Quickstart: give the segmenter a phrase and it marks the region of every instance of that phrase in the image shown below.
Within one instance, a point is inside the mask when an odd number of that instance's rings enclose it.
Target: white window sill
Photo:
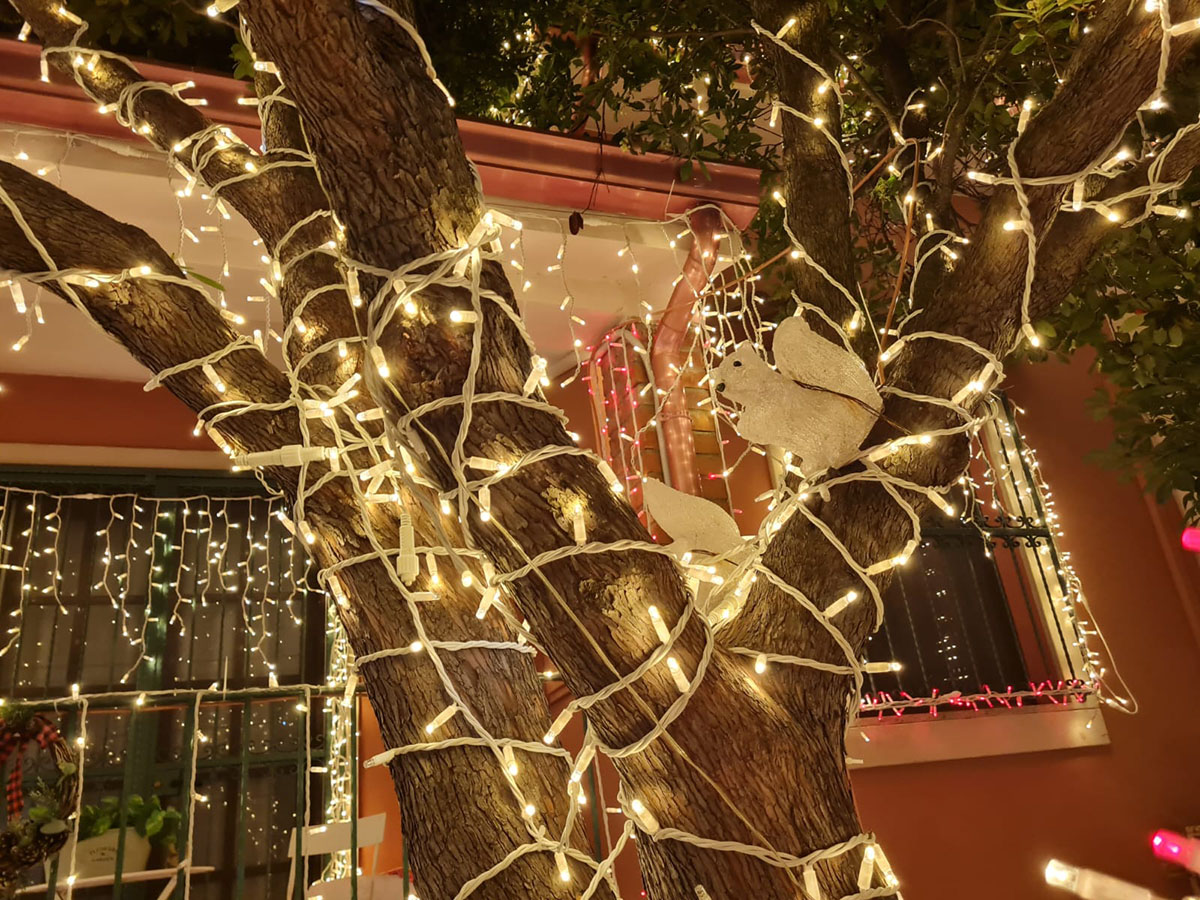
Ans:
[[[134,469],[218,469],[229,471],[229,458],[218,450],[192,450],[74,445],[13,443],[0,443],[0,465],[22,465],[92,467],[99,468],[108,467]]]
[[[1106,745],[1110,740],[1098,704],[1091,697],[1083,703],[1059,706],[1032,706],[971,712],[944,712],[935,718],[926,713],[884,716],[882,720],[870,719],[852,726],[847,737],[847,752],[852,768],[887,766]]]

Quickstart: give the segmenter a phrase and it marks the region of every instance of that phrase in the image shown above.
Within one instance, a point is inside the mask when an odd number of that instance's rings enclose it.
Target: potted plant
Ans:
[[[74,847],[73,873],[78,878],[115,875],[119,845],[124,832],[123,872],[145,871],[152,849],[165,858],[174,856],[181,815],[171,807],[164,808],[156,795],[144,800],[139,794],[128,795],[123,811],[118,797],[105,797],[96,805],[84,805],[80,813],[78,827],[78,842]],[[69,840],[59,854],[59,881],[65,881],[70,872],[65,871],[70,864],[73,840]],[[53,862],[49,860],[45,863],[48,881]]]

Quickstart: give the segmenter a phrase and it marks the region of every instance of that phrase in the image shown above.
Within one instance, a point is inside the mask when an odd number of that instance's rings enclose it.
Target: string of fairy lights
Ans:
[[[381,565],[411,616],[416,641],[366,658],[342,661],[351,693],[358,668],[383,655],[427,654],[442,680],[449,703],[430,712],[422,735],[367,762],[378,766],[397,756],[467,745],[489,749],[527,826],[528,840],[461,886],[455,900],[463,899],[529,853],[551,853],[561,882],[572,882],[577,866],[591,873],[579,897],[592,897],[603,883],[617,895],[611,864],[634,834],[757,858],[796,874],[813,900],[823,900],[816,865],[850,853],[859,859],[856,900],[896,894],[899,881],[873,835],[861,834],[804,856],[756,845],[716,839],[680,828],[623,786],[618,800],[627,823],[607,858],[596,862],[569,842],[583,804],[582,775],[600,753],[616,759],[642,752],[683,712],[702,682],[723,628],[743,610],[751,585],[762,578],[787,594],[840,647],[845,658],[836,662],[772,654],[765,648],[724,648],[747,658],[748,677],[766,677],[772,665],[800,665],[852,677],[849,706],[859,704],[864,674],[891,670],[892,663],[863,663],[836,623],[836,614],[865,595],[882,621],[882,597],[875,577],[905,564],[921,543],[920,521],[910,497],[916,494],[955,514],[947,496],[956,485],[931,487],[906,481],[886,471],[886,458],[901,448],[955,435],[977,435],[994,417],[989,409],[974,414],[963,403],[986,394],[1004,374],[998,355],[955,335],[904,329],[914,309],[884,334],[855,292],[822,270],[792,233],[792,259],[813,267],[857,310],[842,324],[800,301],[797,314],[823,316],[848,348],[857,329],[869,327],[879,340],[881,368],[914,346],[937,340],[966,346],[980,357],[980,371],[949,398],[903,393],[904,397],[955,411],[959,424],[920,435],[905,435],[861,451],[858,471],[804,472],[784,456],[788,479],[772,492],[768,511],[755,535],[728,557],[697,553],[677,560],[686,576],[712,586],[704,610],[691,601],[675,623],[648,609],[644,618],[660,645],[637,666],[594,694],[572,700],[537,744],[489,734],[472,710],[469,694],[449,674],[441,655],[477,647],[531,654],[540,645],[509,601],[516,583],[554,561],[585,554],[625,551],[672,552],[648,539],[604,543],[589,540],[585,494],[563,517],[563,545],[531,558],[491,504],[491,488],[528,465],[566,455],[588,456],[618,494],[631,490],[610,459],[579,448],[550,445],[507,460],[467,453],[474,407],[500,401],[559,416],[540,393],[549,375],[515,308],[479,283],[483,265],[496,261],[531,279],[521,240],[524,224],[508,212],[490,208],[461,245],[388,271],[348,257],[338,241],[309,251],[332,254],[347,274],[339,289],[368,319],[358,338],[334,339],[292,354],[289,344],[306,336],[305,307],[328,286],[305,296],[278,334],[292,391],[288,405],[298,410],[305,443],[237,457],[219,429],[224,419],[272,407],[236,398],[237,384],[226,384],[218,367],[229,353],[264,352],[264,335],[245,336],[216,352],[156,373],[149,387],[187,369],[199,369],[225,400],[201,413],[199,427],[241,467],[294,466],[300,469],[296,503],[276,516],[308,546],[319,540],[305,516],[305,500],[330,479],[346,479],[368,524],[372,506],[411,497],[431,514],[456,517],[463,544],[418,546],[408,514],[401,510],[398,547],[387,544],[368,526],[373,552],[327,566],[319,575],[339,605],[351,602],[340,575],[350,566]],[[421,294],[434,287],[461,291],[465,301],[448,315],[448,326],[470,332],[475,348],[462,394],[425,404],[390,422],[380,409],[355,410],[361,387],[403,405],[378,340],[397,316],[428,321]],[[734,291],[710,285],[696,296],[699,310],[693,336],[714,418],[736,427],[738,411],[718,394],[711,372],[734,343],[748,336],[759,351],[775,323],[763,319],[747,252],[727,222],[730,251],[718,257],[736,277]],[[875,482],[885,490],[912,524],[911,536],[898,555],[860,562],[804,503],[858,480]],[[578,754],[556,746],[567,723],[596,703],[631,686],[657,666],[666,666],[680,693],[642,738],[622,747],[607,746],[590,730]],[[838,598],[808,598],[762,562],[769,539],[795,514],[805,517],[838,551],[859,583]],[[282,166],[314,167],[312,156],[300,150],[261,163],[231,130],[215,125],[174,144],[171,160],[186,180],[183,196],[195,190],[209,160],[222,154],[244,160],[243,173],[206,186],[218,223],[231,217],[220,196],[222,188]],[[513,322],[529,345],[530,374],[521,393],[480,394],[475,390],[486,303]],[[435,601],[448,566],[464,590],[478,593],[478,618],[501,615],[516,635],[512,641],[453,641],[431,634],[420,606]],[[46,272],[21,274],[11,282],[19,313],[30,315],[18,285],[54,282],[86,312],[72,288],[140,278],[195,284],[142,266],[115,274],[58,268],[8,195],[0,194],[19,225],[46,262]],[[565,789],[575,801],[555,834],[519,780],[521,754],[550,753],[570,759],[573,773]],[[1109,152],[1086,171],[1055,179],[1023,179],[1010,152],[1008,175],[973,174],[980,183],[1012,186],[1022,209],[1011,230],[1027,237],[1028,259],[1021,332],[1036,345],[1027,309],[1036,250],[1024,189],[1035,184],[1068,184],[1119,169]],[[447,489],[423,473],[430,452],[440,452],[422,417],[452,404],[462,410],[457,442],[445,456],[455,476]],[[43,61],[66,55],[79,86],[90,93],[88,74],[117,56],[82,46],[86,25],[60,4],[53,13],[78,27],[72,42],[43,49]],[[136,101],[145,90],[164,93],[192,106],[203,102],[180,94],[193,85],[138,82],[102,108],[135,132],[151,135],[155,125],[136,116]],[[308,385],[302,373],[307,362],[322,354],[353,355],[361,367],[334,389]],[[513,571],[500,571],[476,548],[475,527],[496,529],[527,562]],[[296,257],[284,252],[303,222],[264,254],[263,290],[274,299]],[[673,653],[675,642],[694,617],[707,622],[705,647],[694,670],[687,672]],[[577,375],[585,348],[572,327],[580,324],[565,273],[566,231],[557,259],[545,274],[563,273],[563,305],[574,342]],[[817,71],[840,96],[840,80],[786,43],[794,19],[776,33],[755,25],[756,33]],[[770,116],[793,115],[828,138],[850,174],[842,146],[819,118],[777,102]],[[1179,214],[1157,200],[1176,186],[1155,180],[1135,193],[1152,213]],[[966,238],[930,228],[921,260],[938,251],[954,261],[953,244]],[[368,2],[411,34],[436,82],[428,54],[411,24],[380,4]],[[1067,574],[1070,590],[1056,600],[1066,615],[1084,604],[1073,574]],[[1085,649],[1093,688],[1106,686],[1095,650]],[[673,241],[694,237],[688,217],[675,217],[664,226],[680,229]],[[305,423],[319,417],[330,443],[315,444]],[[1108,213],[1076,193],[1066,209]],[[381,285],[370,298],[362,292],[360,274],[374,276]],[[643,461],[622,447],[622,469],[634,471]],[[662,396],[675,386],[662,384],[649,390],[657,413]],[[620,254],[636,277],[639,267],[628,242]],[[452,719],[471,735],[440,736]],[[1182,30],[1159,8],[1164,35]],[[220,296],[212,301],[229,321],[241,325]],[[278,74],[271,62],[257,59],[255,69]],[[237,0],[214,3],[216,14],[233,8]],[[1022,106],[1022,133],[1034,105]],[[1119,709],[1128,700],[1104,698]],[[383,420],[382,432],[364,424]]]
[[[302,725],[304,753],[311,758],[308,700],[279,713],[279,703],[293,695],[337,692],[324,700],[327,741],[324,763],[329,789],[325,820],[338,822],[347,816],[356,782],[351,747],[354,718],[342,693],[347,678],[347,640],[334,613],[320,630],[330,646],[326,684],[295,684],[309,673],[300,665],[301,628],[310,597],[330,611],[334,606],[311,584],[312,562],[302,545],[277,522],[277,496],[151,496],[134,493],[59,493],[9,486],[0,488],[0,584],[11,625],[0,659],[9,686],[0,704],[37,702],[75,710],[78,752],[98,759],[98,765],[120,765],[129,749],[112,729],[127,727],[95,712],[125,703],[137,710],[166,714],[184,697],[192,703],[189,789],[183,795],[190,814],[185,856],[190,854],[197,804],[211,806],[208,794],[196,788],[198,758],[240,739],[249,753],[260,753],[277,738],[272,729],[293,719]],[[216,710],[227,693],[257,682],[266,686],[244,712],[252,733],[236,738]],[[86,634],[91,640],[72,668],[64,668],[63,635]],[[134,672],[157,672],[165,687],[150,689],[134,686]],[[271,827],[249,808],[245,811],[247,828]],[[348,851],[329,861],[334,874],[347,869]],[[58,681],[68,673],[81,678],[68,689]],[[162,625],[163,634],[148,642],[147,628]],[[73,879],[67,874],[64,887],[73,892]]]
[[[326,776],[330,790],[324,813],[324,822],[345,822],[353,819],[356,806],[353,793],[357,790],[357,755],[355,751],[355,717],[347,712],[353,700],[351,692],[347,691],[342,696],[325,698],[324,705],[330,719],[328,738],[327,771]],[[328,686],[345,688],[349,685],[353,658],[348,639],[341,625],[336,605],[331,603],[327,605],[327,631],[333,635],[329,656],[327,682]],[[349,848],[332,854],[322,876],[327,880],[335,880],[351,877],[358,868]]]
[[[282,547],[279,530],[272,527],[281,502],[276,498],[194,496],[182,498],[160,498],[130,494],[49,494],[44,491],[0,487],[0,532],[9,536],[0,547],[0,569],[9,579],[16,602],[0,658],[12,651],[21,637],[28,605],[51,598],[60,614],[69,614],[61,596],[65,579],[77,580],[76,593],[106,596],[111,604],[118,634],[131,647],[130,666],[117,679],[123,685],[148,657],[145,628],[155,618],[146,603],[152,583],[167,583],[167,624],[182,639],[202,616],[193,610],[228,602],[229,595],[237,593],[248,658],[255,659],[249,669],[264,672],[273,686],[277,686],[276,665],[267,647],[282,616],[301,625],[301,602],[307,594],[308,555],[289,538]],[[63,523],[66,505],[86,501],[103,504],[101,527],[95,531],[97,572],[83,572],[76,538],[68,548]],[[88,585],[81,582],[90,574],[96,579]]]

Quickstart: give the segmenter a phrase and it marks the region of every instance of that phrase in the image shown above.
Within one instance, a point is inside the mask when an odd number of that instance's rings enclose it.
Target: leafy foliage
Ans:
[[[202,4],[193,0],[69,0],[71,10],[89,23],[89,37],[106,48],[130,55],[227,72],[231,65],[231,49],[236,35],[230,24],[204,16]],[[21,26],[20,18],[6,2],[0,14],[0,21],[10,34]]]
[[[133,827],[139,835],[148,839],[152,845],[165,848],[169,850],[175,847],[181,814],[173,808],[163,808],[157,795],[145,800],[139,795],[133,794],[127,797],[124,809],[119,797],[105,797],[96,805],[84,805],[80,811],[79,840],[102,835],[113,828]]]
[[[1086,347],[1095,353],[1095,365],[1112,387],[1098,389],[1089,406],[1097,419],[1110,419],[1115,441],[1095,458],[1131,477],[1138,474],[1161,503],[1179,491],[1190,519],[1200,520],[1200,224],[1193,215],[1183,218],[1155,216],[1134,227],[1118,230],[1071,296],[1050,322],[1059,337],[1058,351],[1062,356]],[[1200,203],[1200,178],[1193,176],[1177,200],[1190,207]]]
[[[21,843],[26,844],[32,841],[35,833],[47,835],[60,834],[70,828],[63,816],[61,793],[61,787],[65,780],[71,778],[76,772],[76,764],[63,762],[58,764],[59,774],[57,782],[52,786],[40,777],[37,781],[34,790],[29,793],[26,818],[16,825],[21,832]]]

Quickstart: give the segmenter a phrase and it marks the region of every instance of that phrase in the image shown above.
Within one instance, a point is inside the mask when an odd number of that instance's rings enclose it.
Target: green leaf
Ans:
[[[225,288],[222,284],[194,270],[183,268],[183,270],[187,276],[217,290],[224,292]]]
[[[1133,313],[1122,318],[1117,324],[1118,330],[1127,334],[1131,334],[1141,327],[1145,319],[1144,313]]]
[[[154,837],[162,829],[164,822],[164,814],[162,810],[157,810],[148,816],[141,831],[145,837],[150,838]]]
[[[1039,40],[1039,36],[1036,31],[1030,31],[1023,35],[1013,47],[1010,53],[1015,56],[1023,54],[1026,50],[1030,48],[1035,42]]]

